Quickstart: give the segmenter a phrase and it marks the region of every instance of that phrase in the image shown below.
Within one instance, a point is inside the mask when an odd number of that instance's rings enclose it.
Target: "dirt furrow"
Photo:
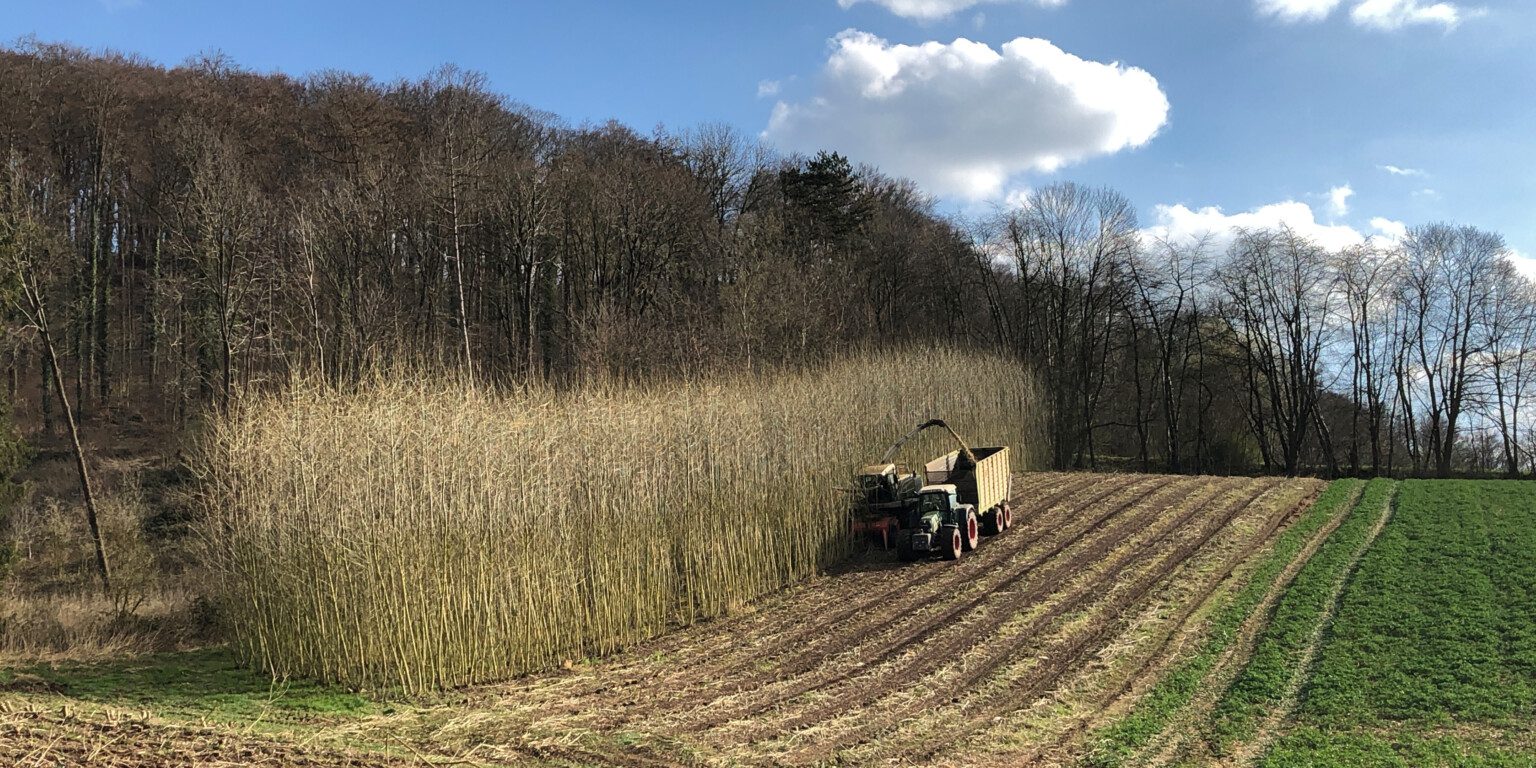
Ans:
[[[765,671],[759,678],[763,685],[794,684],[809,672],[812,676],[811,685],[822,679],[822,673],[835,674],[837,670],[857,669],[885,660],[909,647],[916,640],[952,623],[955,618],[974,608],[998,590],[1012,585],[1078,542],[1103,530],[1108,521],[1129,509],[1137,508],[1149,499],[1178,489],[1174,482],[1139,487],[1133,496],[1119,501],[1105,513],[1098,515],[1044,552],[1011,563],[1005,568],[985,568],[972,579],[961,582],[955,596],[974,595],[966,602],[948,601],[928,594],[910,595],[878,607],[875,626],[862,629],[839,628],[831,640],[846,640],[832,646],[836,651],[818,654],[809,651],[788,665]],[[744,689],[753,691],[755,701],[762,702],[761,710],[771,709],[787,698],[783,696],[764,697],[755,689],[731,679],[732,688],[702,705],[735,695]],[[735,714],[710,717],[694,729],[713,727],[734,718]],[[870,651],[876,655],[872,660],[865,657]]]
[[[1050,570],[1040,575],[1031,568],[1021,570],[997,584],[982,584],[978,595],[965,603],[956,604],[893,641],[880,640],[874,656],[826,659],[821,668],[835,672],[829,679],[804,682],[789,690],[773,693],[771,698],[758,697],[754,705],[738,712],[717,713],[688,731],[719,726],[730,720],[753,717],[780,706],[795,697],[852,682],[864,670],[873,668],[909,653],[914,659],[880,676],[895,679],[895,686],[911,684],[916,672],[911,668],[924,664],[925,656],[918,646],[934,643],[944,644],[946,656],[960,658],[1021,611],[1056,593],[1062,582],[1085,567],[1100,561],[1123,540],[1094,541],[1065,561],[1050,560]],[[850,699],[845,695],[779,725],[759,724],[759,730],[770,728],[791,729],[822,718],[825,711],[848,710],[868,702],[853,699],[877,698],[893,686],[889,684],[861,685],[861,692]],[[1131,508],[1144,507],[1146,513],[1121,520],[1118,528],[1139,529],[1166,513],[1150,499],[1183,492],[1183,484],[1167,484],[1143,499],[1132,499],[1114,509],[1116,516]],[[1190,508],[1187,514],[1164,526],[1158,538],[1175,529],[1196,512],[1201,505],[1224,490],[1218,484],[1186,502]],[[1010,595],[1005,590],[1031,574],[1036,585],[1024,592]],[[962,623],[963,616],[982,609],[987,613],[978,623]],[[946,645],[945,641],[950,633],[963,634]],[[1060,547],[1052,556],[1061,554],[1067,547]],[[994,607],[993,600],[1005,603]],[[1114,539],[1108,532],[1103,538]],[[1046,565],[1045,559],[1034,564]]]
[[[1137,602],[1229,523],[1279,484],[1273,480],[1246,498],[1237,499],[1215,514],[1194,536],[1145,569],[1142,576],[1126,582],[1120,572],[1109,570],[1098,585],[1110,585],[1109,595],[1098,601],[1091,596],[1053,612],[1052,620],[1066,613],[1068,607],[1086,609],[1097,603],[1103,607],[1092,612],[1086,632],[1074,635],[1059,647],[1046,649],[1024,681],[1012,680],[997,693],[982,693],[970,698],[975,700],[957,707],[960,722],[944,727],[949,733],[975,733],[980,725],[1053,685],[1081,659],[1099,649],[1100,642],[1116,627],[1124,610]],[[858,728],[831,738],[825,738],[790,755],[790,763],[814,763],[828,759],[840,750],[887,735],[917,715],[955,702],[953,691],[968,691],[1022,654],[1023,648],[1003,646],[1000,651],[991,651],[979,664],[969,665],[958,678],[944,681],[943,689],[899,703],[878,719],[868,718]],[[893,756],[904,764],[929,759],[953,743],[953,739],[933,740],[916,739],[919,745],[912,749],[899,749]]]

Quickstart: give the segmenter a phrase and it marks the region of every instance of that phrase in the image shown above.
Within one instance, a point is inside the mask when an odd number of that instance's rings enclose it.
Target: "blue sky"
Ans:
[[[1500,231],[1518,251],[1536,256],[1536,3],[1522,0],[828,0],[626,2],[619,0],[508,1],[268,0],[260,3],[181,0],[4,0],[0,39],[37,38],[135,53],[172,65],[202,51],[221,50],[249,69],[300,74],[330,68],[367,72],[383,80],[420,76],[444,62],[484,72],[495,90],[576,124],[613,118],[640,128],[725,122],[789,151],[827,146],[918,181],[956,211],[979,212],[1029,188],[1064,179],[1116,187],[1136,202],[1144,225],[1171,232],[1286,221],[1335,244],[1366,235],[1392,236],[1398,226],[1449,220]]]

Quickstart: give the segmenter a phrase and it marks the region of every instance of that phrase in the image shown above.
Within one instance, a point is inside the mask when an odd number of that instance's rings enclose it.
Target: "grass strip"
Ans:
[[[1300,571],[1281,598],[1248,663],[1214,711],[1209,745],[1217,756],[1225,754],[1233,744],[1253,738],[1259,723],[1283,701],[1297,668],[1306,662],[1306,652],[1319,623],[1325,619],[1333,603],[1336,585],[1346,574],[1379,518],[1388,511],[1384,508],[1395,486],[1395,481],[1380,479],[1370,481],[1355,508]]]
[[[1266,557],[1252,573],[1245,587],[1219,604],[1213,612],[1209,634],[1197,653],[1175,667],[1157,682],[1126,716],[1103,730],[1094,738],[1095,748],[1088,760],[1089,764],[1106,768],[1120,765],[1147,745],[1153,738],[1166,729],[1176,714],[1190,702],[1216,661],[1237,638],[1242,624],[1260,602],[1273,583],[1313,536],[1337,515],[1345,512],[1341,508],[1354,498],[1365,483],[1359,480],[1339,480],[1331,483],[1301,518],[1278,537]]]

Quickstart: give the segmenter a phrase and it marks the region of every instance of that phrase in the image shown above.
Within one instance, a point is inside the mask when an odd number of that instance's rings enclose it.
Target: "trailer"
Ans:
[[[925,485],[948,484],[956,486],[958,500],[979,510],[980,522],[986,534],[993,535],[1011,526],[1011,511],[1009,504],[1012,474],[1008,447],[986,447],[952,452],[927,463],[924,468]]]
[[[924,485],[919,491],[917,504],[903,524],[897,538],[898,556],[908,562],[935,553],[941,554],[945,559],[956,560],[979,545],[981,535],[998,535],[1012,526],[1012,513],[1009,501],[1011,478],[1009,450],[1005,447],[969,448],[962,443],[960,449],[928,462],[924,468]]]

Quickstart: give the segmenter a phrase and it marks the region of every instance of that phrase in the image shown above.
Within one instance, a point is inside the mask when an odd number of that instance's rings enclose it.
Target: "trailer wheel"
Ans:
[[[961,531],[958,526],[945,526],[941,531],[941,536],[944,560],[958,560],[964,550]]]
[[[999,509],[999,514],[1001,521],[1000,527],[1003,531],[1012,527],[1012,519],[1011,506],[1005,502]]]
[[[990,509],[982,517],[982,533],[989,536],[998,535],[1003,529],[1001,506]]]
[[[972,551],[978,546],[980,537],[979,523],[974,508],[966,511],[965,518],[963,522],[964,530],[963,546],[965,551]]]

